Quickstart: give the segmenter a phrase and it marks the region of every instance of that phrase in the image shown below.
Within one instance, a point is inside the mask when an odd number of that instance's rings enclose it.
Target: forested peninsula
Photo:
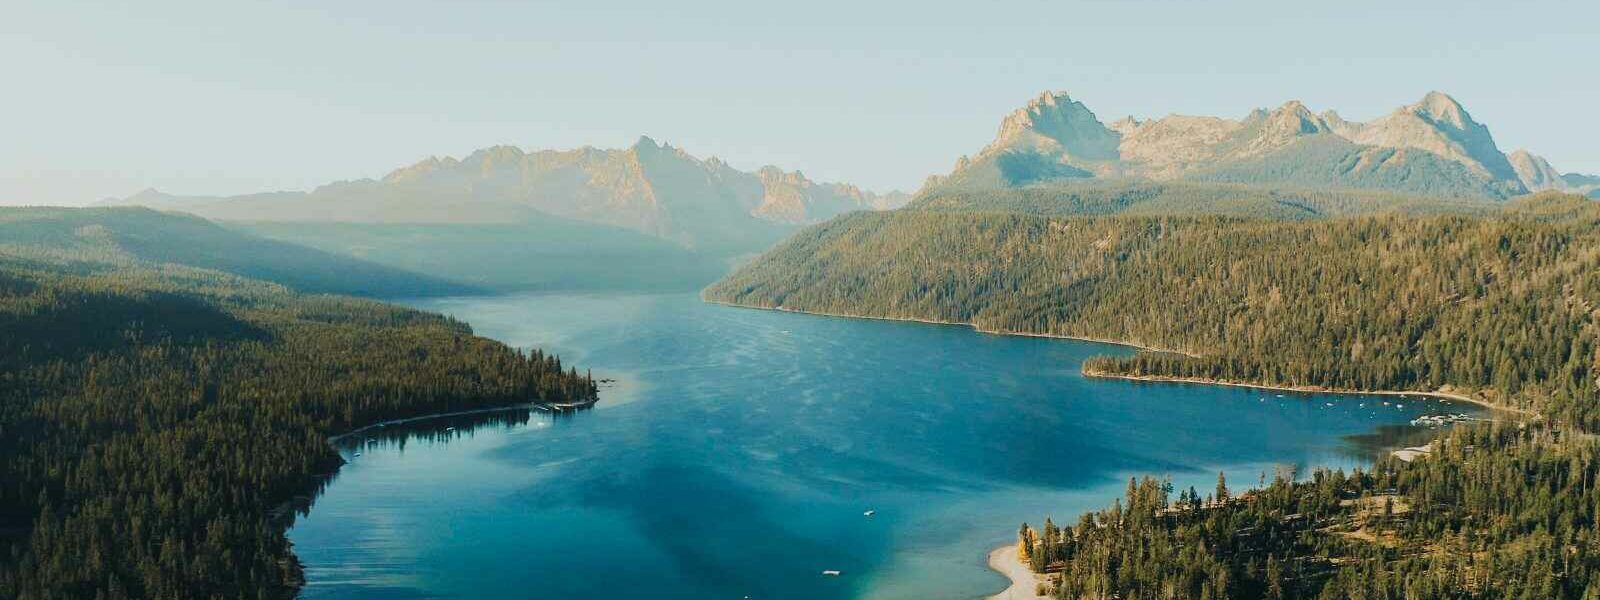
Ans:
[[[1171,377],[1347,390],[1455,391],[1490,403],[1558,415],[1572,422],[1593,423],[1600,415],[1595,401],[1600,298],[1600,205],[1577,196],[1548,195],[1524,200],[1487,215],[1381,213],[1305,220],[1210,215],[1090,216],[908,209],[886,213],[855,213],[804,231],[706,290],[707,300],[758,307],[848,315],[968,323],[983,330],[1102,339],[1167,350],[1088,361],[1084,369],[1097,373]]]
[[[1220,479],[1215,490],[1175,490],[1166,480],[1134,479],[1124,498],[1067,526],[1020,527],[1017,558],[1045,577],[1037,593],[1065,599],[1600,598],[1600,494],[1595,431],[1600,408],[1600,205],[1576,195],[1544,194],[1489,208],[1378,197],[1352,204],[1348,195],[1322,195],[1310,213],[1285,216],[1286,194],[1228,197],[1203,188],[1199,206],[1215,207],[1213,215],[1177,211],[1184,188],[1145,194],[1112,188],[1060,188],[924,199],[899,212],[849,215],[806,231],[706,290],[706,299],[755,307],[971,324],[983,330],[1115,340],[1150,348],[1125,358],[1097,357],[1083,364],[1087,374],[1350,390],[1449,391],[1524,412],[1515,420],[1454,428],[1417,456],[1384,458],[1369,470],[1266,474],[1241,494]]]
[[[295,594],[299,569],[276,513],[292,497],[312,492],[342,461],[328,437],[383,420],[524,403],[592,402],[598,394],[592,378],[537,350],[523,352],[473,334],[465,322],[360,298],[303,294],[283,285],[177,262],[182,255],[153,260],[145,254],[156,243],[203,255],[206,245],[249,241],[238,235],[201,239],[183,232],[211,232],[201,220],[152,212],[7,209],[0,216],[0,482],[0,598],[281,598]],[[375,268],[329,271],[339,265],[285,264],[285,257],[243,253],[221,267],[307,275],[343,286],[393,287],[392,272]]]

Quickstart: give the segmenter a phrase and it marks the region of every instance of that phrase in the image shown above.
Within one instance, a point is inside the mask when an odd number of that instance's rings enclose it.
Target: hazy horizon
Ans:
[[[232,194],[313,187],[336,180],[371,177],[430,156],[459,156],[496,143],[543,149],[627,147],[642,135],[748,170],[768,164],[878,191],[911,190],[990,140],[1001,117],[1043,90],[1066,89],[1105,120],[1181,113],[1236,117],[1292,99],[1357,120],[1371,120],[1438,88],[1457,97],[1507,152],[1522,147],[1543,156],[1562,172],[1600,172],[1600,155],[1589,111],[1600,85],[1572,64],[1590,50],[1597,5],[1457,3],[1451,10],[1356,1],[1339,13],[1264,2],[1125,1],[878,6],[824,1],[778,11],[728,1],[603,7],[562,3],[382,3],[221,5],[173,2],[129,6],[84,2],[15,5],[0,28],[0,55],[14,88],[0,102],[0,121],[9,141],[0,152],[0,204],[85,204],[151,187],[178,194]]]

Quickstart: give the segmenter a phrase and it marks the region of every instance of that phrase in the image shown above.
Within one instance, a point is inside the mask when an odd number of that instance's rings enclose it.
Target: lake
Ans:
[[[1021,522],[1074,521],[1079,512],[1108,505],[1133,475],[1150,474],[1208,493],[1222,470],[1235,490],[1254,485],[1280,465],[1354,468],[1389,448],[1429,436],[1407,422],[1430,411],[1476,412],[1462,403],[1330,394],[1282,394],[1241,388],[1086,379],[1078,367],[1087,356],[1131,353],[1129,348],[1088,342],[980,334],[966,327],[824,317],[703,304],[692,294],[664,295],[531,295],[423,300],[408,304],[466,319],[478,333],[521,347],[540,346],[607,380],[598,409],[573,415],[506,414],[427,421],[340,440],[347,463],[288,533],[306,569],[305,598],[977,598],[1003,589],[1007,581],[984,565],[988,550],[1013,540]]]

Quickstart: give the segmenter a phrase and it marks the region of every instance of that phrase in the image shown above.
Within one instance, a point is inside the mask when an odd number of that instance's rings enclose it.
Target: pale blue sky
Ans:
[[[1043,89],[1066,89],[1108,121],[1130,113],[1142,117],[1172,113],[1238,115],[1298,98],[1315,110],[1334,108],[1350,119],[1369,119],[1439,88],[1456,96],[1507,150],[1527,146],[1564,171],[1600,172],[1600,67],[1600,2],[1334,2],[1307,4],[1173,0],[994,2],[743,1],[549,2],[81,2],[66,0],[0,0],[0,203],[80,204],[153,186],[173,193],[200,194],[307,188],[336,179],[371,177],[431,155],[459,155],[500,142],[530,148],[628,145],[642,133],[748,169],[770,162],[821,179],[908,190],[989,141],[1001,117]]]

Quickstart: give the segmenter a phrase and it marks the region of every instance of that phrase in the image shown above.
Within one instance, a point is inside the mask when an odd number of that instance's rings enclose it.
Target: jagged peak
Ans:
[[[1417,103],[1404,108],[1408,111],[1429,118],[1434,121],[1447,123],[1463,129],[1469,123],[1473,122],[1471,116],[1461,104],[1453,97],[1443,92],[1437,91],[1430,91]]]
[[[639,149],[643,148],[648,149],[658,149],[663,147],[654,139],[647,135],[641,135],[631,147],[634,149]]]
[[[442,157],[434,155],[413,164],[393,170],[381,180],[389,183],[399,181],[436,171],[453,168],[460,164],[459,160],[448,156]]]
[[[476,150],[460,162],[473,163],[512,161],[521,160],[527,154],[520,148],[513,145],[495,145]]]
[[[1300,100],[1290,100],[1269,114],[1265,120],[1269,127],[1276,131],[1292,134],[1310,134],[1326,132],[1330,130],[1328,124],[1320,117],[1310,111]]]
[[[1036,97],[1030,101],[1028,106],[1031,108],[1042,107],[1051,107],[1074,102],[1069,93],[1063,90],[1044,90]]]
[[[1118,133],[1106,127],[1089,108],[1063,91],[1047,91],[1029,101],[1027,105],[1012,112],[1003,119],[995,139],[980,155],[987,155],[998,152],[1016,150],[1059,152],[1070,158],[1093,161],[1115,160]]]

